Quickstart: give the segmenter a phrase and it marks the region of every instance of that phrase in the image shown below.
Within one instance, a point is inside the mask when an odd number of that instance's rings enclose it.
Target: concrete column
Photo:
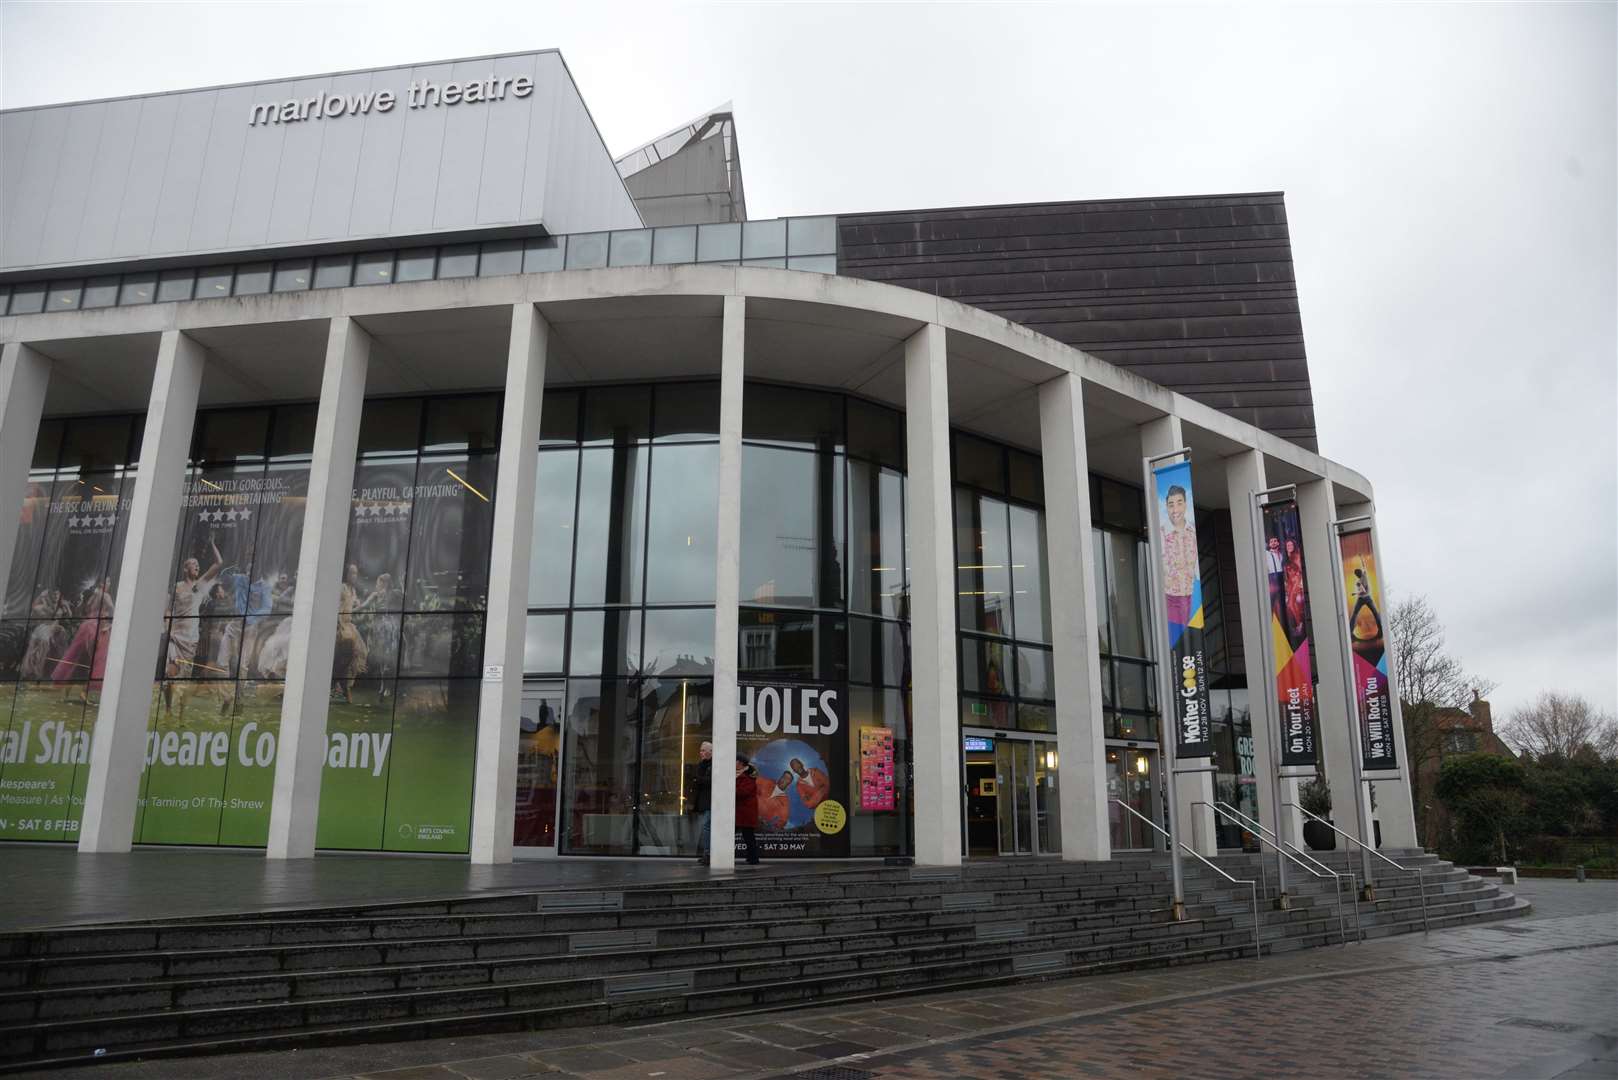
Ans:
[[[741,536],[741,451],[745,334],[745,297],[727,296],[724,303],[722,331],[715,595],[713,734],[710,868],[717,870],[733,870],[735,855],[735,795],[733,774],[737,751],[739,576]]]
[[[1407,748],[1400,693],[1404,689],[1396,683],[1397,665],[1393,637],[1387,637],[1388,664],[1395,745],[1401,777],[1373,782],[1369,785],[1378,803],[1372,817],[1381,824],[1382,847],[1394,849],[1416,849],[1421,846],[1416,835],[1414,809],[1409,779],[1412,767]],[[1381,601],[1385,609],[1391,595],[1390,577],[1377,534],[1373,531],[1373,552],[1380,581]],[[1375,509],[1370,502],[1340,506],[1339,517],[1343,519],[1369,515],[1375,523]],[[1384,609],[1383,617],[1386,624],[1388,613]]]
[[[269,859],[308,858],[314,854],[322,775],[327,746],[327,724],[339,599],[371,338],[347,316],[330,320],[298,567],[291,636],[300,645],[290,652],[283,701],[267,851]]]
[[[16,520],[24,499],[50,375],[50,365],[47,358],[24,343],[7,343],[0,352],[0,595],[8,583],[17,534]]]
[[[1213,776],[1205,761],[1189,761],[1179,764],[1182,769],[1189,767],[1194,770],[1177,774],[1175,778],[1175,803],[1173,817],[1180,840],[1202,855],[1217,854],[1217,834],[1212,804],[1215,796]],[[1185,446],[1181,423],[1179,417],[1168,415],[1140,425],[1141,452],[1143,457],[1172,452]],[[1161,630],[1164,619],[1161,597],[1150,597],[1153,652],[1161,646]],[[1160,738],[1165,749],[1160,765],[1167,765],[1167,740],[1173,739],[1173,732],[1168,724],[1160,720]],[[1149,503],[1145,512],[1155,514],[1155,506]],[[1193,464],[1194,486],[1198,469],[1195,460]],[[1159,664],[1166,658],[1157,657]]]
[[[1058,788],[1063,859],[1070,860],[1105,860],[1111,856],[1107,795],[1099,643],[1093,622],[1097,606],[1081,378],[1065,373],[1039,386],[1041,452],[1043,465],[1049,597],[1053,635],[1059,777],[1067,778]]]
[[[1359,752],[1356,709],[1349,694],[1343,662],[1346,634],[1344,619],[1339,609],[1342,582],[1336,576],[1335,535],[1330,524],[1337,516],[1331,481],[1322,479],[1298,485],[1297,493],[1313,634],[1313,665],[1317,676],[1316,693],[1317,726],[1327,783],[1331,792],[1333,824],[1367,843],[1371,843],[1367,793],[1357,790],[1355,756]]]
[[[191,339],[172,329],[161,335],[121,562],[120,588],[108,645],[108,658],[92,744],[79,843],[80,852],[125,852],[130,850],[156,669],[162,642],[162,624],[170,597],[176,533],[206,351]]]
[[[915,860],[918,865],[949,866],[961,863],[961,743],[957,684],[956,583],[950,454],[946,335],[942,325],[928,324],[906,341],[904,353],[909,537],[911,565],[910,598],[912,649],[912,794],[915,831]]]
[[[1259,604],[1260,592],[1254,556],[1256,538],[1254,534],[1251,509],[1251,495],[1268,487],[1263,453],[1253,449],[1225,459],[1226,483],[1236,562],[1244,657],[1254,739],[1259,821],[1287,841],[1302,847],[1301,822],[1297,811],[1278,812],[1277,802],[1296,804],[1296,779],[1285,779],[1274,784],[1278,747],[1277,721],[1267,703],[1273,695],[1274,674],[1267,667],[1264,635],[1270,632],[1269,603]]]
[[[537,450],[547,354],[548,327],[532,303],[513,306],[503,408],[489,580],[496,585],[489,590],[485,637],[484,676],[481,683],[470,853],[473,863],[506,863],[512,860],[514,814],[527,600],[537,478]]]

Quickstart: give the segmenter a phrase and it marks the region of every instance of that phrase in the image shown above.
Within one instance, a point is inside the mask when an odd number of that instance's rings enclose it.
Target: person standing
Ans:
[[[699,822],[698,854],[697,859],[698,865],[708,865],[710,856],[711,833],[712,777],[712,743],[704,740],[699,747],[699,762],[696,767],[690,800]]]
[[[744,844],[747,865],[759,865],[760,861],[756,842],[755,831],[758,824],[759,812],[757,797],[757,770],[744,756],[737,754],[735,770],[735,827]]]

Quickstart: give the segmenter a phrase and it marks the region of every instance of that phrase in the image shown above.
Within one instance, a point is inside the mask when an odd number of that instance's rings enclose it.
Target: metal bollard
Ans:
[[[1581,882],[1586,881],[1585,869],[1583,865],[1578,865],[1576,868],[1576,881]]]

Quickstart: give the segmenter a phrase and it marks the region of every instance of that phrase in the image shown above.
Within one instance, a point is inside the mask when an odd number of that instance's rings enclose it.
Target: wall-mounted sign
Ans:
[[[385,90],[349,93],[329,93],[324,90],[313,97],[252,104],[247,125],[255,126],[391,112],[400,99],[396,91]],[[412,109],[493,102],[511,98],[526,98],[533,92],[534,82],[530,76],[491,76],[481,80],[450,81],[440,84],[425,79],[409,83],[404,94],[405,107]]]
[[[861,726],[860,731],[860,809],[871,811],[891,811],[895,809],[895,760],[893,731],[885,727]]]

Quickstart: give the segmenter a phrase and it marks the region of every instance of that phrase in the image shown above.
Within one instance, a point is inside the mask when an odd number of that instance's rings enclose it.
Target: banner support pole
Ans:
[[[1250,492],[1249,507],[1252,542],[1250,554],[1254,564],[1255,587],[1262,590],[1256,611],[1263,613],[1264,623],[1260,635],[1262,656],[1266,678],[1262,693],[1267,731],[1272,747],[1268,780],[1271,791],[1271,803],[1274,808],[1274,832],[1277,839],[1276,858],[1278,875],[1276,905],[1278,909],[1287,910],[1291,907],[1286,877],[1286,854],[1281,845],[1287,842],[1283,819],[1280,773],[1281,745],[1279,738],[1279,703],[1276,697],[1274,652],[1269,621],[1270,603],[1267,571],[1258,553],[1264,546],[1265,534],[1259,500],[1281,491],[1295,491],[1295,485]]]
[[[1172,919],[1178,923],[1187,919],[1179,843],[1179,826],[1176,785],[1177,763],[1176,752],[1177,732],[1168,731],[1168,708],[1173,696],[1169,672],[1169,652],[1166,619],[1162,613],[1163,601],[1161,574],[1162,546],[1155,501],[1155,479],[1152,468],[1155,463],[1177,457],[1190,460],[1189,448],[1182,447],[1174,451],[1143,457],[1143,492],[1146,503],[1150,552],[1148,574],[1152,629],[1160,654],[1155,665],[1157,673],[1160,733],[1160,743],[1165,761],[1166,811],[1169,828],[1168,844],[1171,864],[1172,888]]]
[[[1352,665],[1352,644],[1346,604],[1346,586],[1340,541],[1344,525],[1364,522],[1369,526],[1371,519],[1367,516],[1329,521],[1330,546],[1334,570],[1334,602],[1343,636],[1343,645],[1340,658],[1344,680],[1345,702],[1350,711],[1350,725],[1353,733],[1351,761],[1363,879],[1362,900],[1369,901],[1375,900],[1374,870],[1370,845],[1375,842],[1375,833],[1369,805],[1369,794],[1363,768],[1364,739]]]

